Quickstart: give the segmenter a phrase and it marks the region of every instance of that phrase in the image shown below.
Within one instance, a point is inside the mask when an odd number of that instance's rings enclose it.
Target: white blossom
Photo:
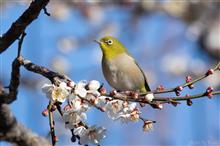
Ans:
[[[63,117],[64,122],[65,120],[65,124],[66,128],[73,129],[76,125],[82,121],[86,120],[87,119],[87,115],[83,112],[82,113],[72,112],[64,112]]]
[[[92,144],[97,145],[99,144],[101,139],[105,138],[106,136],[105,137],[106,129],[103,127],[98,127],[94,126],[87,128],[89,129],[84,128],[86,127],[80,126],[79,127],[74,129],[74,134],[80,136],[80,144],[83,145]]]
[[[89,82],[88,87],[89,90],[98,90],[100,88],[100,84],[99,81],[95,80],[93,80]]]
[[[89,108],[89,106],[87,102],[83,102],[82,99],[76,96],[75,98],[75,96],[71,96],[69,99],[69,103],[71,106],[71,111],[78,112],[86,112]]]
[[[86,91],[85,87],[87,83],[87,82],[83,80],[84,81],[80,81],[80,82],[76,84],[74,92],[75,95],[79,95],[81,97],[86,97],[87,93],[87,89]]]
[[[154,97],[153,93],[149,93],[151,94],[146,94],[145,96],[145,100],[149,101],[150,103],[154,98]]]
[[[118,119],[118,118],[120,115],[123,108],[123,101],[119,100],[111,100],[113,101],[109,101],[106,105],[105,108],[106,114],[107,112],[108,117],[114,120]]]
[[[153,121],[147,120],[144,122],[143,129],[144,132],[149,132],[149,131],[153,130]]]
[[[56,102],[56,101],[60,102],[64,102],[69,95],[70,93],[71,88],[67,86],[65,82],[62,82],[58,85],[60,86],[56,86],[52,84],[44,84],[42,88],[42,90],[50,100],[52,100]]]

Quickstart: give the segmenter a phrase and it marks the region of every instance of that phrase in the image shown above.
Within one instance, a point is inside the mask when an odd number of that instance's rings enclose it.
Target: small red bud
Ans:
[[[189,99],[187,99],[187,105],[190,106],[194,103]]]
[[[193,89],[195,87],[193,86],[195,85],[191,84],[187,86],[190,88],[188,89]]]
[[[158,91],[163,91],[165,89],[163,85],[159,85],[156,89]]]
[[[57,141],[59,140],[57,136],[54,136],[53,139],[55,142],[59,142]]]
[[[107,92],[106,88],[103,87],[99,89],[100,94],[104,95],[104,94],[108,93]]]
[[[206,90],[207,93],[211,93],[214,89],[213,87],[209,86]]]
[[[213,74],[214,72],[214,70],[213,69],[209,69],[206,73],[207,76]]]
[[[163,104],[159,104],[158,107],[159,109],[163,109]]]
[[[48,109],[44,109],[46,110],[43,110],[42,115],[45,117],[49,115],[49,113]]]
[[[139,94],[136,92],[131,92],[131,97],[135,99],[138,99],[139,98]]]
[[[186,82],[187,83],[192,81],[192,77],[190,76],[186,76],[186,80],[185,78]]]
[[[176,90],[175,92],[176,96],[180,96],[180,92]]]
[[[183,89],[183,87],[181,86],[179,86],[177,87],[176,88],[177,91],[182,91]]]
[[[220,71],[220,64],[217,69]]]
[[[116,92],[118,91],[114,90],[110,92],[110,96],[114,96],[118,93]]]

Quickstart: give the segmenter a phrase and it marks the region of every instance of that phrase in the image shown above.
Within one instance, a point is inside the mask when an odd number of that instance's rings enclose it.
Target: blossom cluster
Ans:
[[[129,103],[128,101],[116,99],[110,96],[105,95],[105,90],[99,82],[95,80],[89,82],[85,81],[81,81],[77,83],[72,81],[67,83],[66,82],[62,82],[57,86],[53,84],[43,84],[42,91],[44,92],[51,102],[56,103],[63,103],[63,113],[62,117],[65,123],[65,127],[71,130],[73,134],[79,137],[79,143],[85,145],[91,143],[96,145],[99,144],[100,140],[104,138],[105,136],[106,129],[102,127],[90,126],[85,124],[87,117],[86,113],[93,107],[95,107],[102,111],[107,113],[108,117],[114,120],[119,120],[124,123],[131,122],[135,122],[139,121],[140,117],[140,111],[136,103]],[[153,127],[146,125],[142,130],[147,131]]]

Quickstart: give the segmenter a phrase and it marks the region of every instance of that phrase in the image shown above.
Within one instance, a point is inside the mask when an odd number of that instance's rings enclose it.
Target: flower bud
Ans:
[[[102,87],[99,89],[99,91],[101,95],[105,95],[107,92],[106,88]]]
[[[213,69],[209,69],[206,73],[207,76],[213,74],[214,72],[214,70]]]
[[[99,81],[95,80],[93,80],[89,82],[88,85],[88,89],[91,90],[98,90],[100,88],[100,84]]]
[[[45,117],[49,115],[49,113],[48,109],[44,109],[42,113],[43,116]]]
[[[186,80],[185,78],[186,82],[187,83],[192,81],[192,77],[190,76],[186,76]]]
[[[187,99],[187,105],[190,106],[194,103],[189,99]]]
[[[181,86],[179,86],[177,87],[176,88],[177,91],[182,91],[183,89],[183,87]]]

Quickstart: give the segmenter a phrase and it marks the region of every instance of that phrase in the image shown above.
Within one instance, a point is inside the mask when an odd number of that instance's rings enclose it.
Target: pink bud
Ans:
[[[206,73],[207,76],[213,74],[214,72],[214,70],[213,69],[209,69]]]
[[[159,85],[156,89],[158,91],[163,91],[164,90],[164,86],[163,85]]]
[[[48,116],[49,112],[48,109],[44,109],[46,110],[43,110],[42,114],[44,117]]]
[[[53,139],[55,142],[59,142],[57,141],[59,140],[57,136],[54,136]]]
[[[189,99],[187,99],[187,105],[190,106],[194,103]]]
[[[107,92],[106,88],[103,87],[99,89],[100,94],[103,95],[107,93]]]
[[[192,77],[190,76],[186,76],[186,83],[191,82],[192,81]]]
[[[187,86],[190,88],[188,89],[193,89],[195,87],[193,86],[195,85],[191,84]]]
[[[176,90],[175,92],[176,96],[180,96],[180,92]]]
[[[214,89],[213,87],[209,86],[206,90],[207,93],[211,93]]]
[[[114,90],[110,92],[110,96],[114,96],[118,93],[116,92],[118,91]]]
[[[177,87],[176,88],[177,91],[182,91],[183,89],[183,87],[181,86],[179,86]]]

